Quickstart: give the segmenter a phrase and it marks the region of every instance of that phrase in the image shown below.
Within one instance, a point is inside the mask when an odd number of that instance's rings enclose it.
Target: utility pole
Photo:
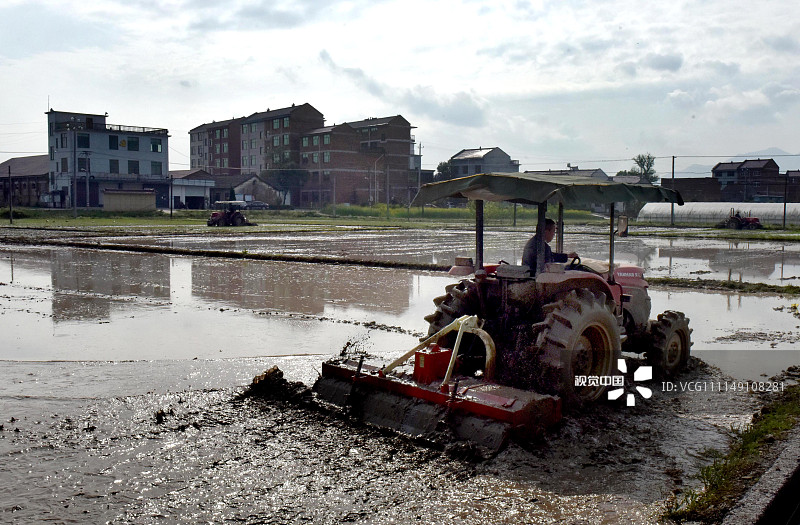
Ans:
[[[420,141],[419,148],[419,155],[418,178],[418,185],[417,189],[419,193],[421,186],[421,173],[422,151],[422,145]],[[425,216],[424,215],[424,204],[425,203],[421,204],[421,215]],[[409,205],[410,207],[410,202]]]
[[[89,196],[90,192],[90,186],[89,182],[90,172],[90,159],[91,151],[84,150],[80,153],[85,157],[86,161],[86,198],[85,207],[88,208],[90,207],[90,200]]]
[[[73,214],[74,218],[77,218],[77,146],[76,142],[77,138],[77,122],[73,120],[72,125],[72,192]]]
[[[787,208],[788,186],[788,182],[789,174],[787,169],[784,180],[784,191],[783,214],[783,229],[786,230],[786,216]]]
[[[387,208],[386,213],[386,218],[389,219],[390,217],[389,203],[390,197],[390,191],[389,184],[390,186],[389,173],[389,168],[388,164],[385,158],[384,162],[384,166],[386,183],[386,204]]]
[[[9,162],[8,169],[8,176],[9,190],[8,195],[9,203],[9,216],[10,224],[13,225],[13,187],[11,175],[11,166]]]
[[[675,156],[672,156],[672,189],[675,190],[675,182],[674,184],[675,176]],[[671,202],[671,226],[674,226],[674,202]]]

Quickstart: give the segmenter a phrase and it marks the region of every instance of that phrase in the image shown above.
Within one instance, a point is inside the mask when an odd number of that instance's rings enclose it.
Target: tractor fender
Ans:
[[[536,280],[539,296],[543,298],[543,303],[550,302],[556,297],[572,290],[584,289],[605,294],[606,298],[612,298],[619,309],[622,289],[617,285],[610,285],[607,281],[597,274],[583,271],[567,271],[562,273],[543,272],[537,275]]]

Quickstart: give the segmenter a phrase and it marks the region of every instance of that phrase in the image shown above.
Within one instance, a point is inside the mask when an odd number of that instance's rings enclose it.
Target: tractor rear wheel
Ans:
[[[682,312],[668,310],[658,316],[657,321],[652,322],[649,330],[650,342],[650,348],[646,353],[647,361],[658,370],[668,377],[673,377],[681,371],[688,361],[691,347],[689,321]]]
[[[610,378],[617,370],[617,362],[621,354],[620,329],[613,311],[613,304],[604,293],[595,293],[585,289],[571,291],[558,300],[545,306],[543,310],[545,315],[544,326],[537,339],[540,371],[536,383],[537,388],[545,393],[560,395],[566,408],[576,408],[601,398],[610,384]],[[587,386],[575,386],[579,381]]]
[[[449,285],[445,288],[446,294],[433,299],[437,310],[424,318],[429,324],[428,337],[434,334],[462,316],[467,315],[479,315],[481,310],[479,293],[477,285],[473,280],[463,280],[458,283]],[[475,334],[464,333],[459,348],[463,372],[468,372],[483,368],[485,361],[485,350],[482,342]],[[450,332],[439,339],[438,345],[447,348],[453,348],[458,332]]]
[[[244,216],[240,213],[235,213],[232,218],[232,222],[233,226],[240,226],[244,225],[245,221],[245,220]]]

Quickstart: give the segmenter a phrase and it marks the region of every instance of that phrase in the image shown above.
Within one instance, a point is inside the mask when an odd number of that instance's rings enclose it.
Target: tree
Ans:
[[[438,164],[435,176],[435,180],[439,181],[452,179],[454,175],[453,171],[453,167],[450,161],[445,161]]]
[[[283,194],[283,203],[285,206],[287,195],[290,190],[304,185],[310,177],[309,172],[305,169],[299,168],[295,162],[287,161],[276,165],[273,169],[262,171],[260,176],[264,180],[278,191]]]
[[[640,154],[632,159],[636,165],[629,170],[631,174],[638,175],[641,181],[647,181],[651,183],[658,181],[659,177],[656,175],[654,167],[655,157],[649,153],[644,154]]]

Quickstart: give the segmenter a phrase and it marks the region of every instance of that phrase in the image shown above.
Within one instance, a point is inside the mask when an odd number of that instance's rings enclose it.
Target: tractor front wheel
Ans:
[[[689,321],[682,312],[668,311],[658,315],[657,321],[652,322],[649,329],[650,343],[650,348],[646,353],[646,357],[649,363],[668,377],[673,377],[678,374],[688,361],[691,347]]]
[[[539,358],[540,371],[536,385],[541,391],[559,395],[566,408],[576,408],[601,398],[609,386],[611,377],[617,370],[617,361],[621,355],[620,329],[613,311],[613,304],[604,293],[594,293],[585,289],[571,291],[557,301],[544,306],[545,326],[538,336],[536,346],[540,349]]]

